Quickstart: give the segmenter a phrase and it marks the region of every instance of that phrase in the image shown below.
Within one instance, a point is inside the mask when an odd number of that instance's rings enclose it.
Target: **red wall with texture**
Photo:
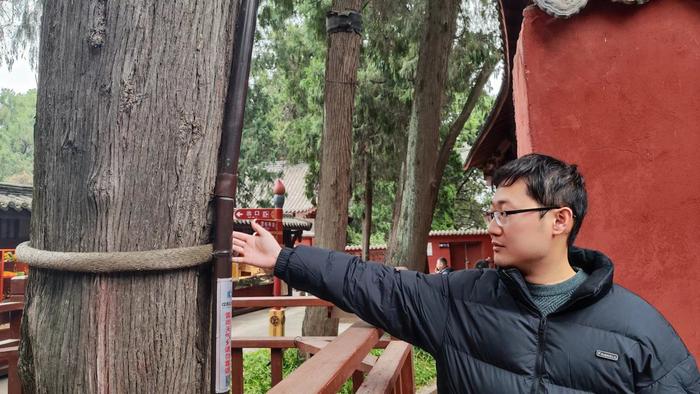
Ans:
[[[589,196],[589,211],[576,244],[604,251],[616,264],[615,280],[649,301],[668,318],[695,356],[700,356],[700,175],[700,1],[665,0],[651,2],[642,6],[628,6],[605,1],[590,2],[581,14],[566,20],[555,19],[532,7],[526,9],[514,73],[518,155],[534,151],[551,155],[579,165],[586,179]]]

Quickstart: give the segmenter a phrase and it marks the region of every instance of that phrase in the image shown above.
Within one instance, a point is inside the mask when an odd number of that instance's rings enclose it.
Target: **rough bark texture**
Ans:
[[[365,158],[364,169],[364,185],[365,189],[363,198],[365,208],[362,227],[362,260],[369,260],[370,250],[370,243],[372,224],[373,189],[372,175],[371,170],[371,159],[368,150]]]
[[[322,139],[320,182],[318,197],[318,209],[315,224],[316,246],[343,251],[347,241],[348,207],[350,195],[350,176],[351,154],[352,120],[361,37],[354,33],[335,33],[329,35],[325,80],[324,105],[324,127]],[[302,328],[303,335],[337,335],[337,319],[328,319],[326,308],[307,308]],[[337,11],[360,10],[361,0],[333,0],[332,9]]]
[[[211,222],[209,203],[214,183],[237,1],[223,0],[178,3],[147,1],[79,1],[57,0],[44,2],[35,139],[36,149],[31,243],[35,247],[47,250],[84,252],[148,250],[209,243]],[[146,274],[132,273],[98,275],[33,269],[28,286],[20,364],[25,392],[138,393],[206,392],[209,388],[209,332],[210,266]]]
[[[429,0],[427,6],[427,18],[420,46],[413,99],[411,118],[409,124],[408,141],[405,165],[406,169],[400,210],[397,225],[397,234],[388,247],[387,263],[396,266],[404,265],[411,269],[422,271],[425,267],[426,253],[426,241],[432,220],[431,191],[434,181],[435,166],[438,156],[439,131],[449,55],[456,24],[457,0]]]
[[[401,208],[401,204],[403,197],[404,180],[406,175],[406,161],[404,157],[399,175],[399,180],[396,184],[396,194],[392,208],[392,224],[388,242],[387,244],[389,249],[385,255],[385,263],[391,264],[388,258],[392,245],[396,245],[396,239],[398,235],[398,221]],[[402,263],[397,264],[402,266]]]

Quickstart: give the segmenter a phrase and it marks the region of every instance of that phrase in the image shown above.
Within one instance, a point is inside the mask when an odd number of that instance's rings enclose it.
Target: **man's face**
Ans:
[[[526,272],[533,262],[541,261],[548,253],[552,245],[552,222],[551,211],[547,211],[544,217],[541,217],[541,212],[528,212],[508,215],[503,226],[499,226],[494,219],[488,225],[488,230],[492,240],[495,264],[499,266],[516,267]],[[503,211],[541,207],[542,206],[527,194],[527,186],[523,180],[518,180],[510,186],[502,186],[497,189],[492,200],[491,209],[495,211]]]

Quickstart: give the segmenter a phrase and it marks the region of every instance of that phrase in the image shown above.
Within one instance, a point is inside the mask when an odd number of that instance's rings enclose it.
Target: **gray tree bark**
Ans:
[[[365,150],[364,177],[364,185],[365,189],[363,198],[364,202],[365,211],[364,211],[362,227],[362,260],[369,260],[370,253],[372,224],[373,189],[373,185],[371,167],[371,157],[368,149]]]
[[[41,45],[35,142],[36,146],[31,244],[43,250],[83,252],[134,251],[191,246],[210,242],[211,218],[210,202],[214,184],[237,1],[228,0],[165,2],[149,0],[105,1],[45,1],[41,29]],[[33,269],[28,284],[20,359],[20,371],[26,393],[144,393],[205,392],[209,390],[210,265],[197,268],[148,273],[90,274]]]
[[[447,79],[447,66],[456,24],[458,5],[457,0],[428,0],[426,13],[426,22],[421,40],[416,74],[411,117],[409,124],[408,139],[401,200],[395,231],[388,246],[386,263],[395,266],[405,266],[410,269],[422,271],[425,267],[426,253],[426,241],[432,220],[431,191],[434,186],[435,165],[438,158],[439,131],[444,97],[444,90]]]
[[[440,146],[435,165],[431,167],[433,173],[426,186],[429,190],[430,202],[430,209],[411,209],[402,205],[403,201],[402,196],[396,197],[398,203],[395,207],[393,224],[387,261],[393,265],[404,265],[408,262],[423,261],[423,265],[413,264],[410,269],[423,271],[425,262],[425,248],[422,256],[418,255],[419,251],[415,250],[404,250],[399,253],[398,248],[409,248],[408,244],[400,244],[396,238],[397,233],[405,234],[416,229],[400,227],[398,218],[405,216],[423,216],[413,221],[427,227],[419,232],[426,234],[422,244],[427,246],[427,236],[430,230],[433,215],[436,205],[440,187],[449,158],[458,137],[474,109],[495,66],[495,62],[487,60],[475,78],[474,84],[458,116],[453,122]],[[416,253],[403,262],[398,256],[410,255]],[[402,223],[407,223],[411,220],[406,220]],[[407,174],[403,173],[402,179]]]
[[[349,32],[329,34],[325,79],[324,104],[324,128],[322,138],[322,145],[317,214],[315,224],[315,237],[317,246],[340,251],[344,250],[347,240],[348,209],[350,194],[350,180],[352,120],[361,37],[357,34]],[[338,325],[337,319],[328,318],[327,309],[323,307],[306,308],[302,329],[303,335],[318,336],[337,335]],[[361,0],[333,0],[332,11],[360,11]]]

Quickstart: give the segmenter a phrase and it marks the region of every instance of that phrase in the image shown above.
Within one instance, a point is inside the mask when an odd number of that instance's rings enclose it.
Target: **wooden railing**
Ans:
[[[243,394],[243,348],[269,348],[271,352],[271,363],[272,393],[336,393],[348,379],[352,379],[354,392],[367,394],[372,393],[414,393],[414,381],[411,345],[401,341],[382,338],[382,330],[358,321],[337,337],[233,337],[232,342],[232,394]],[[22,390],[17,371],[18,351],[23,302],[0,302],[0,313],[9,315],[9,327],[0,331],[0,361],[6,361],[8,368],[8,394],[21,394]],[[233,299],[233,307],[331,306],[332,304],[314,297],[243,297]],[[283,350],[293,348],[314,355],[283,380]],[[379,358],[369,353],[371,349],[385,349]]]
[[[18,356],[18,349],[20,338],[20,327],[24,304],[23,302],[4,302],[0,304],[0,315],[9,315],[9,328],[0,330],[0,362],[7,362],[8,388],[8,394],[21,394],[22,391],[17,370]]]
[[[232,340],[232,394],[244,393],[243,380],[243,348],[269,348],[271,352],[271,372],[272,388],[269,393],[336,393],[349,378],[353,381],[353,392],[364,393],[414,393],[414,381],[411,345],[398,340],[382,339],[382,330],[358,321],[337,337],[235,337],[235,325],[233,328],[234,336]],[[233,307],[278,307],[301,306],[332,306],[332,304],[314,297],[248,297],[233,299]],[[295,348],[314,355],[282,380],[283,360],[283,350],[290,348]],[[385,349],[380,357],[373,356],[369,351],[378,348]]]

